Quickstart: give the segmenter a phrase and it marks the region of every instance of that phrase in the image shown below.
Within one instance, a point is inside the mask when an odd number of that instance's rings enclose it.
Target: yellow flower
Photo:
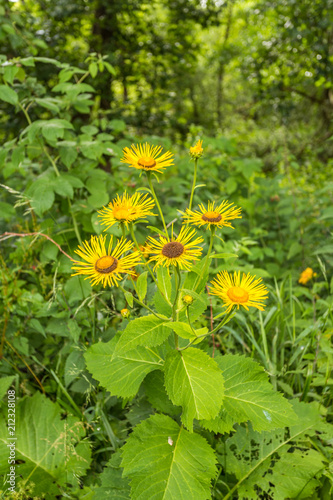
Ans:
[[[128,223],[130,223],[149,216],[154,215],[151,211],[155,205],[154,201],[147,194],[143,195],[139,193],[135,193],[134,195],[130,196],[125,192],[122,197],[117,196],[116,198],[109,203],[108,207],[104,207],[102,210],[98,211],[99,217],[101,217],[103,221],[101,223],[102,225],[106,225],[106,229],[117,223],[124,223],[128,228]]]
[[[221,204],[215,207],[215,202],[208,202],[208,210],[201,203],[199,206],[199,211],[192,211],[187,208],[185,213],[183,217],[186,223],[191,223],[196,225],[200,227],[206,225],[210,230],[211,226],[222,227],[224,226],[229,227],[233,227],[230,222],[232,219],[242,218],[241,214],[241,208],[236,208],[232,203],[228,203],[228,201],[223,201]]]
[[[241,278],[240,271],[234,272],[233,276],[226,271],[217,274],[217,278],[210,283],[214,286],[210,290],[210,294],[218,296],[225,304],[223,307],[227,307],[227,313],[231,310],[233,306],[237,306],[237,310],[241,304],[247,311],[249,306],[254,307],[262,311],[263,311],[265,305],[261,302],[267,299],[268,295],[267,288],[261,283],[261,279],[254,280],[255,276],[251,276],[249,272],[246,276],[245,272]]]
[[[188,306],[192,304],[194,299],[193,298],[192,296],[187,294],[188,295],[184,295],[182,298],[183,303]]]
[[[198,244],[202,242],[204,238],[200,237],[190,241],[196,234],[195,230],[182,227],[178,237],[169,242],[164,236],[160,236],[160,241],[148,236],[149,244],[149,252],[152,256],[148,262],[156,261],[155,268],[161,265],[166,266],[177,265],[182,269],[190,269],[191,265],[190,261],[198,260],[202,252],[202,248]]]
[[[158,157],[162,151],[162,146],[153,146],[146,143],[145,144],[136,146],[132,143],[131,148],[125,147],[123,151],[124,156],[121,160],[122,163],[126,163],[130,166],[140,170],[144,170],[149,172],[153,171],[162,173],[165,168],[173,164],[172,154],[171,152],[167,152]]]
[[[312,279],[313,277],[317,276],[317,273],[314,273],[312,269],[313,268],[308,267],[303,271],[302,272],[298,281],[301,284],[306,285],[308,281]]]
[[[99,235],[101,236],[92,236],[90,243],[86,241],[74,251],[86,262],[76,261],[72,269],[78,271],[71,276],[80,275],[86,275],[86,279],[90,279],[92,285],[102,283],[103,287],[115,285],[118,286],[118,281],[122,279],[121,274],[127,274],[134,275],[135,271],[132,268],[140,263],[140,256],[137,251],[121,258],[123,254],[132,249],[133,243],[129,242],[125,239],[118,240],[114,249],[112,249],[113,243],[113,238],[111,235],[107,251],[105,246],[107,236]]]
[[[131,314],[129,310],[125,308],[121,310],[121,316],[125,319],[129,318]]]
[[[202,140],[198,140],[198,142],[192,147],[190,147],[190,155],[192,159],[197,159],[201,157],[203,155]]]

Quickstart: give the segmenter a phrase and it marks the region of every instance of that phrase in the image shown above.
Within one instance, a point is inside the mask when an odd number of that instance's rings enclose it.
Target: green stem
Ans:
[[[222,327],[225,325],[230,316],[232,312],[232,310],[230,310],[229,313],[227,313],[226,317],[222,320],[216,328],[209,332],[205,334],[198,336],[192,340],[186,346],[182,348],[178,348],[179,351],[185,350],[189,347],[198,339],[206,337],[212,335]],[[190,325],[192,329],[194,328]]]
[[[173,305],[173,311],[172,313],[173,317],[173,321],[177,320],[176,319],[177,311],[177,305],[179,293],[179,291],[181,280],[180,272],[178,266],[179,265],[175,265],[176,272],[175,275],[175,280],[176,292],[175,299]]]
[[[32,123],[32,122],[29,115],[27,111],[21,104],[22,103],[18,103],[18,104],[20,108],[24,114],[27,120],[29,125],[33,124]]]
[[[56,381],[61,390],[71,404],[77,415],[81,420],[83,416],[82,413],[82,412],[76,404],[70,395],[57,376],[55,372],[51,369],[50,372]]]
[[[150,274],[152,278],[163,298],[167,301],[170,306],[172,305],[171,303],[160,288],[158,283],[151,269],[140,248],[134,233],[134,225],[130,223],[130,233],[134,243],[142,258],[146,267]]]
[[[60,173],[56,165],[56,163],[52,157],[50,155],[47,150],[45,146],[44,146],[43,150],[53,167],[57,176],[60,177]]]
[[[162,211],[155,192],[152,184],[151,177],[151,173],[149,172],[147,172],[147,178],[150,189],[154,199],[160,215],[163,225],[167,239],[169,242],[169,237],[166,225]]]
[[[177,320],[177,307],[179,292],[181,281],[181,277],[178,265],[175,265],[176,272],[175,275],[175,282],[176,292],[175,299],[173,304],[172,313],[172,320],[175,321]],[[179,346],[179,341],[178,336],[174,331],[175,347],[177,350]]]
[[[124,239],[126,238],[126,234],[124,222],[123,224],[121,221],[120,225],[122,233],[122,235]]]
[[[76,84],[78,84],[82,83],[87,76],[90,76],[88,75],[90,74],[88,70],[77,82]]]
[[[193,201],[194,192],[196,183],[197,173],[197,167],[198,159],[195,159],[194,175],[193,180],[192,188],[190,197],[189,210],[191,210]]]
[[[267,340],[266,333],[263,322],[261,311],[259,311],[260,328],[261,332],[264,350],[265,357],[267,361],[268,368],[271,372],[275,371],[272,363],[270,357],[269,353]]]
[[[204,267],[202,272],[198,277],[196,282],[195,285],[194,291],[195,291],[200,281],[200,278],[204,276],[206,272],[210,265],[209,258],[212,250],[215,233],[215,226],[212,226],[211,228],[210,243],[208,250]]]
[[[193,329],[192,323],[190,319],[190,313],[189,308],[190,306],[188,305],[186,309],[187,309],[187,316],[188,322],[190,327],[193,332],[194,335],[196,335],[195,332],[194,327]]]
[[[166,321],[166,318],[164,318],[161,316],[157,314],[148,306],[137,299],[132,295],[134,301],[140,305],[140,306],[145,308],[146,309],[158,318],[163,320]],[[123,292],[125,295],[126,290],[120,285],[118,285],[119,287]]]

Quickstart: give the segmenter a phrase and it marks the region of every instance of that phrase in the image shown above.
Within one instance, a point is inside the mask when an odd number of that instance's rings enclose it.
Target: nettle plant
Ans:
[[[251,441],[256,433],[297,424],[297,416],[291,404],[272,387],[264,370],[254,360],[238,355],[223,355],[216,347],[214,338],[232,318],[239,307],[263,310],[268,293],[262,281],[248,274],[221,272],[209,283],[209,271],[212,260],[228,258],[227,254],[214,254],[214,239],[225,225],[230,227],[233,220],[241,217],[241,209],[226,201],[217,204],[200,205],[198,210],[192,210],[198,162],[204,152],[201,140],[189,150],[194,163],[194,178],[188,206],[182,214],[181,228],[166,223],[153,183],[153,178],[173,164],[172,153],[163,153],[162,147],[146,144],[124,148],[123,162],[145,174],[149,188],[146,193],[137,192],[131,196],[126,193],[119,195],[98,213],[101,222],[107,229],[118,223],[124,236],[114,243],[112,235],[92,236],[90,241],[85,241],[76,252],[81,258],[72,265],[76,275],[84,275],[92,284],[120,288],[127,306],[122,310],[123,328],[107,343],[100,342],[90,346],[85,355],[88,369],[96,380],[113,395],[123,398],[125,404],[143,390],[154,411],[134,428],[125,445],[113,457],[108,466],[109,474],[103,478],[100,492],[113,491],[133,499],[167,499],[202,500],[211,498],[212,479],[229,498],[240,485],[231,476],[239,479],[234,463],[240,463],[240,474],[247,477],[246,465],[252,466],[252,462],[242,464],[238,433],[234,444],[219,449],[213,439],[234,430],[235,424],[250,422],[246,427],[240,427],[241,433],[252,432]],[[155,237],[149,235],[142,245],[137,241],[135,230],[137,224],[143,224],[156,211],[164,229],[148,226],[149,233],[157,233]],[[216,295],[218,302],[209,326],[204,325],[203,316],[210,300]],[[205,256],[202,238],[192,226],[198,226],[200,231],[210,231],[210,243]],[[221,471],[230,474],[229,484],[221,480]],[[242,434],[241,439],[246,446],[248,436]],[[114,475],[119,467],[123,468],[122,475]],[[284,440],[283,430],[279,436]]]

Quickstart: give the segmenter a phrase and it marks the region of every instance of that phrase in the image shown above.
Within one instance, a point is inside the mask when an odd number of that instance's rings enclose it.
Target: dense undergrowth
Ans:
[[[184,144],[174,144],[166,137],[136,136],[121,119],[110,120],[95,108],[94,88],[84,80],[96,71],[114,71],[105,60],[92,57],[86,69],[36,57],[10,61],[3,65],[0,95],[4,107],[27,121],[15,137],[6,137],[0,151],[1,169],[1,317],[1,397],[13,386],[17,395],[18,483],[16,498],[130,498],[128,478],[122,477],[121,459],[134,486],[138,480],[131,469],[129,455],[142,452],[157,428],[166,427],[171,436],[179,419],[177,409],[166,396],[160,371],[148,375],[134,397],[118,397],[107,389],[109,381],[99,384],[98,369],[86,369],[92,345],[106,345],[128,326],[122,309],[130,309],[132,317],[144,315],[144,310],[116,288],[93,287],[79,276],[72,276],[71,258],[79,243],[104,231],[96,212],[125,190],[130,194],[150,191],[144,177],[121,163],[123,148],[143,141],[159,145],[175,152],[174,167],[168,168],[155,184],[167,224],[181,225],[181,211],[188,205],[194,170],[187,151],[198,138],[195,126]],[[263,278],[270,294],[264,311],[239,309],[230,322],[214,335],[206,338],[200,345],[210,357],[214,356],[226,376],[225,387],[234,398],[232,379],[244,371],[250,373],[249,379],[240,379],[239,384],[261,383],[261,391],[273,400],[271,385],[289,400],[298,419],[285,422],[264,425],[251,409],[239,410],[229,426],[202,426],[195,420],[196,447],[208,442],[217,457],[216,471],[208,463],[201,463],[199,477],[206,489],[176,498],[206,498],[211,476],[211,498],[329,498],[332,490],[332,342],[332,216],[332,183],[323,165],[319,176],[297,162],[285,144],[275,152],[276,170],[267,174],[262,158],[251,155],[238,138],[208,137],[201,131],[205,155],[199,160],[194,205],[227,199],[243,209],[243,217],[231,228],[224,227],[216,236],[210,274],[210,280],[223,270],[240,270]],[[199,328],[210,327],[213,316],[222,311],[220,301],[211,295],[198,320]],[[46,64],[58,69],[58,77],[46,87],[30,76],[30,70]],[[137,225],[136,234],[140,245],[162,228],[159,217],[149,217],[149,224]],[[6,424],[2,417],[0,432],[0,470],[4,476],[7,467]],[[148,294],[141,292],[147,306],[156,305],[154,284],[148,278]],[[310,266],[316,274],[304,284],[299,283],[300,273]],[[120,238],[122,229],[115,225],[106,232]],[[202,231],[205,252],[209,245],[209,232]],[[142,474],[148,477],[155,472],[147,467]],[[146,498],[144,491],[131,498]]]

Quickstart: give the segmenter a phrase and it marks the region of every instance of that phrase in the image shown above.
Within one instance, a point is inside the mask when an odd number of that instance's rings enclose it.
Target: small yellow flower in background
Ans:
[[[121,310],[121,316],[125,319],[129,318],[131,313],[130,312],[128,309],[125,308]]]
[[[139,276],[139,273],[134,269],[136,268],[131,269],[133,270],[133,274],[131,275],[132,279],[136,282]]]
[[[192,147],[190,147],[190,151],[189,153],[192,159],[198,159],[203,155],[202,140],[198,140],[198,142]]]
[[[195,230],[183,227],[182,227],[178,236],[175,240],[169,241],[164,236],[160,236],[159,241],[151,237],[148,237],[149,251],[150,255],[154,255],[150,258],[149,262],[156,261],[155,268],[161,265],[165,266],[178,265],[180,269],[190,269],[192,260],[198,260],[202,252],[202,248],[198,244],[204,241],[202,237],[198,237],[191,241],[190,240],[196,236]]]
[[[302,272],[298,281],[301,284],[305,285],[310,280],[314,277],[317,276],[317,273],[314,273],[312,269],[313,268],[308,267],[303,271]]]
[[[186,305],[190,305],[192,304],[194,299],[193,298],[191,295],[184,295],[182,298],[183,303]]]
[[[102,220],[101,224],[106,226],[105,230],[117,223],[124,223],[128,228],[128,224],[148,216],[157,215],[151,212],[155,205],[153,199],[146,194],[135,193],[134,195],[130,196],[125,192],[122,197],[118,196],[108,204],[108,206],[98,211],[99,216]]]
[[[124,156],[121,160],[122,163],[130,164],[129,166],[140,170],[151,171],[162,173],[165,168],[173,164],[172,153],[168,151],[160,156],[162,150],[162,146],[153,146],[147,143],[135,146],[132,143],[131,148],[125,147],[123,151]]]
[[[199,206],[199,210],[193,211],[187,208],[185,213],[182,217],[184,218],[186,223],[191,223],[196,225],[200,227],[206,225],[210,230],[211,226],[222,227],[233,227],[230,222],[232,219],[242,218],[241,213],[241,208],[235,207],[233,203],[228,203],[228,201],[224,201],[219,205],[215,206],[215,202],[208,202],[208,210],[201,203]]]
[[[261,278],[255,280],[255,276],[251,276],[250,273],[246,274],[240,275],[240,271],[234,272],[233,276],[226,271],[217,274],[217,278],[210,283],[214,286],[210,289],[210,294],[218,296],[226,304],[222,307],[227,307],[227,313],[231,310],[233,306],[237,306],[237,310],[241,304],[248,311],[248,307],[255,307],[263,312],[265,304],[261,303],[268,298],[268,291],[264,284],[261,283]]]
[[[113,250],[113,237],[111,236],[107,250],[105,245],[107,236],[99,235],[101,236],[92,236],[90,242],[86,241],[74,251],[86,262],[76,261],[72,268],[76,272],[71,276],[80,275],[86,275],[86,279],[90,279],[92,285],[96,285],[102,283],[103,287],[115,285],[118,286],[118,281],[122,279],[122,274],[127,274],[134,275],[135,273],[132,268],[140,263],[140,255],[137,251],[121,258],[121,256],[133,248],[133,243],[129,242],[125,239],[118,240]]]
[[[149,248],[148,243],[143,244],[145,245],[139,245],[139,248],[141,252],[142,253],[144,258],[147,259],[149,256]]]

